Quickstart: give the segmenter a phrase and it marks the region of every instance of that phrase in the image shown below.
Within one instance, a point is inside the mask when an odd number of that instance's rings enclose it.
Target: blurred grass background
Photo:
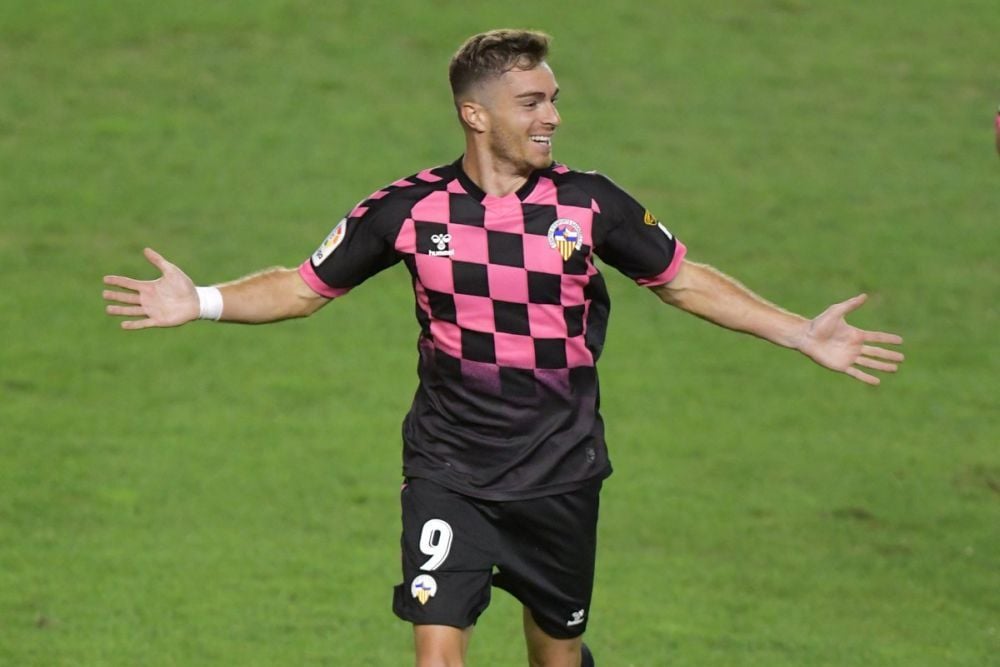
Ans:
[[[808,315],[862,290],[873,298],[851,321],[906,336],[904,371],[873,391],[791,354],[711,327],[670,309],[609,271],[614,310],[602,371],[603,405],[616,473],[605,487],[596,597],[588,640],[603,666],[979,666],[1000,664],[1000,468],[996,345],[1000,192],[991,123],[1000,94],[1000,14],[991,0],[808,3],[798,1],[490,4],[269,0],[235,3],[0,0],[0,332],[0,665],[409,665],[410,629],[390,614],[390,592],[398,576],[399,425],[415,386],[415,325],[406,272],[393,268],[308,321],[257,327],[194,325],[178,330],[124,334],[102,311],[100,276],[111,273],[154,277],[140,250],[150,244],[206,284],[269,266],[298,264],[357,199],[404,174],[452,160],[463,150],[446,86],[447,59],[466,35],[496,26],[535,27],[556,37],[551,61],[562,89],[556,158],[578,169],[601,169],[643,201],[688,244],[693,259],[710,262],[782,305]],[[499,591],[476,632],[469,660],[472,665],[523,664],[518,609]]]

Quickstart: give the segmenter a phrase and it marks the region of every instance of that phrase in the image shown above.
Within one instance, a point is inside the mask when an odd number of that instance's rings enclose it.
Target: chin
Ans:
[[[554,161],[552,154],[550,153],[546,155],[533,158],[530,162],[533,171],[550,167]]]

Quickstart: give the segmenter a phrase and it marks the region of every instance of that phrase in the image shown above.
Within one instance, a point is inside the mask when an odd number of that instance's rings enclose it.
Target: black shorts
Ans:
[[[437,624],[465,628],[473,625],[489,603],[492,585],[509,592],[531,611],[536,623],[549,635],[559,639],[580,636],[586,628],[593,586],[600,480],[572,492],[528,500],[508,501],[487,501],[465,496],[424,479],[410,479],[401,492],[403,529],[401,538],[403,583],[395,587],[393,609],[398,617],[415,624]]]

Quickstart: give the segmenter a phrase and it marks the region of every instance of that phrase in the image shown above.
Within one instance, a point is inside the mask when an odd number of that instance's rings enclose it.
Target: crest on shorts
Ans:
[[[574,250],[579,250],[583,244],[583,235],[582,230],[579,224],[572,220],[567,218],[559,218],[549,228],[547,236],[550,247],[557,250],[564,260],[568,260]]]
[[[427,574],[421,574],[415,578],[411,584],[411,595],[419,601],[421,605],[425,605],[430,598],[434,597],[437,591],[437,584],[434,578]]]
[[[344,238],[346,233],[346,219],[342,219],[315,252],[312,257],[314,265],[319,265],[329,257],[336,248],[340,245]]]
[[[648,210],[646,210],[644,216],[644,224],[651,226],[656,226],[658,223],[658,221],[652,213]]]

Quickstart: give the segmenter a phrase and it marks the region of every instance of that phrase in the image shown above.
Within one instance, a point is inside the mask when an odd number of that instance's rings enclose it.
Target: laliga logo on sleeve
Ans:
[[[559,218],[550,227],[547,234],[548,242],[551,248],[558,250],[564,261],[568,260],[574,250],[578,250],[582,247],[583,241],[583,237],[582,230],[579,224],[570,219],[564,218]]]
[[[346,218],[341,220],[312,256],[313,262],[317,266],[327,259],[342,242],[346,233]]]
[[[412,581],[411,586],[411,595],[419,601],[424,606],[430,598],[434,597],[437,591],[437,584],[432,576],[425,574],[421,574]]]

